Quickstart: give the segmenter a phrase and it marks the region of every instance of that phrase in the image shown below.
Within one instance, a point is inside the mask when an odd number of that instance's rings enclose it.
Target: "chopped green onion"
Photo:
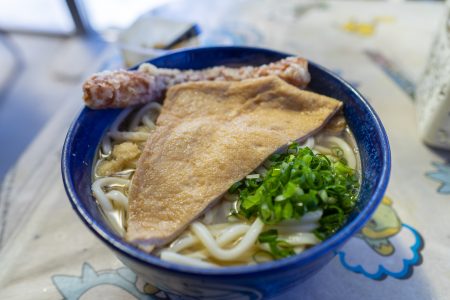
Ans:
[[[323,210],[323,215],[319,222],[320,226],[314,231],[318,238],[325,239],[341,228],[356,205],[359,184],[357,172],[348,166],[342,158],[343,154],[342,149],[333,148],[334,152],[341,159],[334,161],[324,155],[314,153],[309,147],[301,147],[296,143],[291,143],[286,152],[273,154],[264,164],[268,170],[263,174],[252,174],[235,184],[229,189],[229,193],[240,195],[234,211],[243,218],[252,219],[259,217],[265,224],[277,224],[282,221],[295,219],[299,221],[305,213],[319,209]],[[276,231],[269,230],[259,236],[259,243],[268,243],[271,253],[276,258],[285,257],[294,253],[293,248],[285,243],[279,240]]]
[[[260,234],[258,239],[260,243],[269,243],[277,240],[278,236],[278,234],[277,230],[273,229],[266,231]]]
[[[279,239],[277,230],[271,229],[260,234],[258,239],[259,243],[267,243],[270,249],[270,253],[273,257],[277,259],[287,257],[295,254],[293,246],[285,241]]]
[[[260,178],[260,174],[249,174],[251,175],[247,175],[246,178],[247,179],[255,179]]]
[[[281,169],[277,168],[273,168],[272,170],[272,174],[271,174],[273,177],[278,176],[281,174]]]
[[[344,154],[343,150],[339,147],[335,147],[337,146],[333,147],[332,146],[331,150],[334,155],[340,159],[343,158]]]

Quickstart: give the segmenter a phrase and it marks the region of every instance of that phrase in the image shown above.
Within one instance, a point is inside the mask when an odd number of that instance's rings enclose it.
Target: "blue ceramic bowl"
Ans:
[[[74,122],[69,130],[64,146],[62,160],[62,172],[66,191],[73,207],[88,228],[101,240],[112,249],[121,261],[146,280],[170,295],[184,299],[231,299],[238,298],[255,299],[266,298],[285,291],[310,277],[329,262],[335,255],[337,250],[367,222],[382,198],[388,182],[390,170],[390,151],[387,136],[379,119],[367,101],[350,85],[329,71],[311,62],[308,67],[312,78],[309,89],[315,92],[342,100],[344,104],[344,113],[358,144],[362,165],[362,183],[357,207],[344,228],[327,240],[299,255],[276,261],[253,266],[232,267],[208,269],[185,266],[163,261],[136,248],[126,242],[109,227],[92,196],[91,187],[93,163],[101,138],[121,110],[92,110],[86,107]],[[166,55],[149,61],[159,67],[185,69],[199,69],[219,65],[256,65],[268,63],[289,56],[286,54],[264,49],[240,47],[213,47],[185,50]]]

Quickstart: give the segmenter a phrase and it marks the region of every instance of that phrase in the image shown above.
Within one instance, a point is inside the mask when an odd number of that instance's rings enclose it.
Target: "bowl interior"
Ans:
[[[90,229],[115,250],[131,258],[153,266],[195,273],[227,273],[226,269],[235,269],[240,272],[250,272],[261,269],[285,265],[294,260],[298,262],[311,260],[323,253],[335,250],[362,227],[369,218],[382,198],[388,181],[390,166],[390,153],[386,134],[378,118],[366,100],[348,84],[329,71],[311,62],[309,68],[312,80],[309,85],[309,89],[320,94],[336,98],[344,102],[344,111],[348,124],[354,135],[360,152],[363,173],[360,193],[357,207],[344,228],[324,242],[299,255],[282,260],[249,267],[230,267],[214,271],[176,265],[162,261],[128,244],[112,231],[104,219],[91,193],[91,187],[93,164],[100,140],[121,110],[92,110],[85,107],[70,129],[63,150],[62,167],[64,183],[73,207]],[[180,51],[149,61],[158,67],[185,69],[199,69],[219,65],[258,65],[285,58],[287,54],[263,49],[240,47],[212,47]]]

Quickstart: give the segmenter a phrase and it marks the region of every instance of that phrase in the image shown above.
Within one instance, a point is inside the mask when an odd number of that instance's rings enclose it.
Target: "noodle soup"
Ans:
[[[300,217],[274,222],[251,216],[247,218],[242,210],[243,187],[248,182],[261,184],[267,173],[273,171],[274,159],[269,159],[241,181],[241,190],[229,191],[174,240],[168,245],[151,250],[153,254],[164,260],[187,265],[202,267],[212,267],[238,265],[251,265],[300,253],[319,243],[329,236],[322,233],[324,210],[320,207],[307,209]],[[158,103],[152,102],[139,108],[129,108],[124,110],[115,121],[101,142],[95,167],[92,187],[93,193],[100,207],[114,230],[123,236],[127,229],[128,201],[128,191],[139,158],[149,134],[155,127],[156,119],[162,107]],[[352,188],[358,187],[360,175],[360,163],[355,141],[349,129],[344,123],[339,129],[329,130],[325,129],[305,141],[300,145],[294,145],[287,150],[298,156],[301,150],[308,156],[316,156],[326,163],[343,162],[343,166],[354,171],[353,177],[356,182]],[[328,201],[331,208],[336,200],[325,192],[321,192],[322,202]],[[352,199],[356,199],[357,191],[352,191]],[[289,214],[289,207],[284,206],[285,214]],[[311,149],[310,153],[303,149]]]
[[[342,229],[320,243],[297,255],[284,259],[249,266],[244,264],[230,267],[209,267],[205,268],[193,267],[163,260],[156,256],[156,249],[151,253],[143,251],[136,246],[135,239],[127,239],[133,225],[135,197],[133,196],[141,168],[140,162],[134,174],[130,190],[119,189],[129,201],[127,221],[128,227],[122,239],[105,216],[110,215],[116,219],[115,212],[96,204],[102,201],[93,198],[90,192],[94,177],[100,179],[93,175],[97,154],[103,139],[120,112],[107,110],[84,109],[69,129],[63,150],[61,163],[65,188],[70,202],[78,216],[100,241],[104,242],[122,262],[143,280],[163,291],[170,297],[208,299],[240,299],[244,297],[259,299],[269,298],[284,293],[313,276],[334,257],[339,249],[370,220],[370,216],[380,202],[388,184],[390,169],[390,155],[388,139],[382,125],[375,112],[368,103],[357,91],[344,81],[320,66],[310,62],[308,69],[313,79],[307,89],[319,94],[338,98],[343,105],[347,123],[357,142],[361,164],[361,183],[355,208]],[[183,70],[205,68],[233,63],[244,65],[259,65],[283,59],[287,55],[272,50],[243,47],[213,47],[179,51],[150,61],[154,66],[176,68]],[[270,153],[243,172],[231,180],[227,181],[221,191],[225,191],[242,178],[253,172]],[[130,174],[113,174],[100,176],[130,180]],[[116,131],[129,131],[130,117]],[[103,193],[110,193],[112,186],[100,185]],[[121,207],[121,203],[107,199],[112,208]],[[255,256],[257,261],[262,261],[266,256],[260,253]],[[110,138],[111,145],[121,144],[124,140],[115,141]],[[131,165],[123,165],[124,170],[133,170]],[[187,254],[192,248],[175,254]],[[301,135],[293,134],[292,140],[298,139]],[[97,89],[98,94],[103,94],[104,89]],[[213,259],[205,263],[218,264]],[[195,214],[197,220],[201,220],[201,215]],[[105,159],[113,160],[112,154]],[[252,225],[252,219],[245,222]],[[185,232],[181,232],[178,237],[182,237]],[[153,133],[160,131],[158,126]],[[168,241],[163,247],[169,247]],[[333,146],[327,145],[331,151]],[[327,216],[323,214],[320,220]],[[145,158],[145,151],[141,158]]]

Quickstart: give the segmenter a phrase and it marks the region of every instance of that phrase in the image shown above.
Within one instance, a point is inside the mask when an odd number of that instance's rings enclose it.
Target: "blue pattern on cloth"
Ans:
[[[136,287],[137,275],[127,268],[123,267],[116,270],[109,270],[100,272],[96,272],[92,266],[88,263],[84,263],[82,269],[82,276],[56,275],[52,276],[52,280],[55,286],[63,297],[67,300],[77,300],[89,290],[101,285],[112,285],[122,289],[138,299],[156,299],[142,292]]]
[[[425,173],[427,174],[425,175],[433,180],[441,182],[440,186],[437,190],[438,193],[445,194],[450,194],[450,164],[447,164],[434,162],[432,163],[437,169],[437,171],[429,172]]]
[[[398,242],[402,241],[403,243],[402,235],[411,234],[413,244],[409,246],[409,252],[402,249],[395,249],[396,251],[390,256],[383,256],[376,253],[368,246],[366,251],[355,254],[362,249],[356,247],[352,247],[352,240],[359,240],[363,243],[365,242],[355,236],[338,254],[340,261],[345,268],[349,270],[363,275],[368,278],[375,280],[383,280],[389,276],[398,279],[407,279],[412,276],[414,267],[420,265],[422,262],[421,250],[423,250],[424,242],[420,234],[412,227],[406,224],[402,224],[402,230],[396,235],[399,237]],[[374,261],[370,256],[379,256],[378,262],[379,263],[375,270],[372,266],[368,266],[368,264]],[[355,261],[354,257],[365,258],[358,261]],[[348,258],[353,255],[353,262]]]

